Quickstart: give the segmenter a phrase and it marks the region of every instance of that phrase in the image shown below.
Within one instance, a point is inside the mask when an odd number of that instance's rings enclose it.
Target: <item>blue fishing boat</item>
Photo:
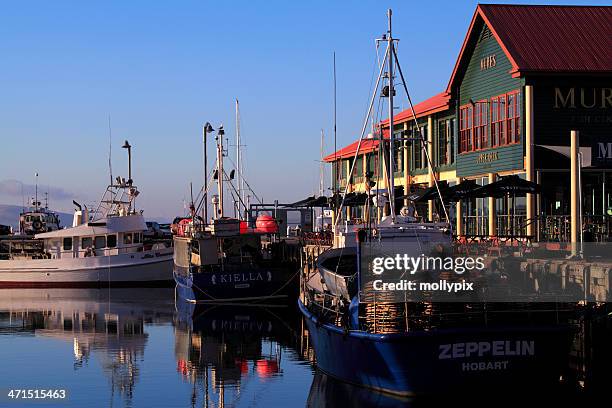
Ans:
[[[491,389],[513,385],[542,387],[556,384],[563,373],[570,346],[572,330],[564,323],[571,314],[571,308],[565,309],[558,304],[540,303],[492,303],[468,301],[441,302],[430,300],[399,299],[395,293],[367,291],[365,284],[374,282],[360,269],[369,262],[372,253],[391,255],[402,253],[415,259],[433,251],[443,254],[451,242],[450,224],[418,221],[408,207],[396,212],[395,189],[393,185],[394,160],[385,160],[385,188],[368,189],[371,185],[366,174],[367,198],[363,212],[365,219],[357,225],[341,219],[346,212],[343,204],[348,192],[348,182],[341,202],[335,209],[334,246],[318,256],[313,270],[303,270],[299,306],[304,317],[315,352],[317,368],[332,377],[349,383],[400,396],[443,393],[452,391],[465,392],[471,389]],[[386,43],[387,47],[366,118],[367,123],[379,85],[389,104],[388,127],[393,130],[394,69],[397,68],[407,95],[408,90],[399,64],[391,31],[391,13],[389,9],[389,30],[376,44]],[[393,132],[389,132],[389,142],[383,140],[383,130],[379,129],[380,146],[388,146],[385,157],[395,157]],[[429,168],[433,167],[427,143],[422,136],[414,141],[424,149]],[[364,136],[363,131],[347,178],[351,179]],[[442,202],[441,208],[446,214],[446,208],[437,182],[434,177],[432,187]],[[377,214],[377,221],[370,221],[370,212]],[[378,207],[378,211],[371,211],[371,205]]]

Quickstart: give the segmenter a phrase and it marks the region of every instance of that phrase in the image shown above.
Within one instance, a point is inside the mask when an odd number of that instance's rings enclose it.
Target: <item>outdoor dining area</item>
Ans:
[[[539,200],[539,195],[543,194],[542,186],[537,183],[526,180],[517,175],[496,176],[496,181],[485,185],[480,185],[474,180],[466,180],[451,186],[445,181],[441,181],[435,186],[419,190],[402,197],[416,204],[434,201],[434,219],[440,214],[448,214],[450,224],[453,228],[453,236],[458,246],[466,251],[491,252],[517,252],[522,253],[529,250],[536,242],[545,248],[563,250],[570,247],[571,237],[571,215],[535,214],[529,219],[524,208],[527,199]],[[579,234],[581,242],[607,242],[611,240],[612,215],[580,215],[582,230]],[[448,211],[441,210],[440,194]]]

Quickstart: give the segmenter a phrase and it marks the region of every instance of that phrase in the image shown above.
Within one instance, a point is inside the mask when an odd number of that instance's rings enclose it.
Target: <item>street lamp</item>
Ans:
[[[208,207],[207,196],[207,134],[214,132],[214,130],[209,122],[206,122],[203,126],[202,132],[203,136],[203,145],[204,167],[204,179],[203,190],[204,188],[203,197],[203,216],[204,224],[207,225],[208,216],[207,205]]]
[[[124,145],[121,147],[127,149],[128,153],[128,184],[131,185],[132,183],[131,163],[131,146],[127,140],[125,140]]]

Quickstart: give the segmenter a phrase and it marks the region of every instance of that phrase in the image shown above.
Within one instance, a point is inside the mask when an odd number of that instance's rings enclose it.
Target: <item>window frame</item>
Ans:
[[[91,237],[81,237],[80,243],[81,245],[81,249],[93,248],[93,238]],[[89,243],[89,245],[85,245],[85,241]]]
[[[460,118],[459,137],[459,154],[465,153],[474,152],[474,105],[467,103],[469,104],[461,105],[459,113]]]
[[[516,89],[511,91],[491,97],[490,113],[491,117],[490,123],[491,129],[491,147],[502,147],[521,143],[521,119],[522,114],[521,93],[521,89]],[[510,99],[512,99],[512,106],[510,106]]]
[[[93,245],[94,243],[94,249],[102,249],[106,248],[106,235],[96,235],[98,236],[94,236]],[[103,244],[104,245],[99,245],[99,243]]]

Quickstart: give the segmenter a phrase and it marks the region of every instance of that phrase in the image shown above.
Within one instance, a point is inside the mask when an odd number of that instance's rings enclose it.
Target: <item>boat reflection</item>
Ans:
[[[143,359],[149,335],[144,331],[145,324],[171,323],[174,314],[173,299],[173,289],[160,288],[144,289],[5,289],[0,292],[0,334],[25,335],[61,340],[72,344],[74,360],[74,371],[88,365],[93,357],[101,367],[111,386],[112,394],[117,393],[128,401],[132,399],[135,387],[140,375],[139,365]]]
[[[286,358],[296,360],[298,355],[296,349],[300,342],[299,333],[300,317],[296,309],[289,306],[223,305],[195,305],[177,299],[177,315],[175,325],[175,355],[177,363],[177,371],[184,380],[192,384],[192,405],[215,406],[236,405],[247,388],[256,395],[258,390],[265,388],[267,383],[276,381],[283,376],[283,363]]]

